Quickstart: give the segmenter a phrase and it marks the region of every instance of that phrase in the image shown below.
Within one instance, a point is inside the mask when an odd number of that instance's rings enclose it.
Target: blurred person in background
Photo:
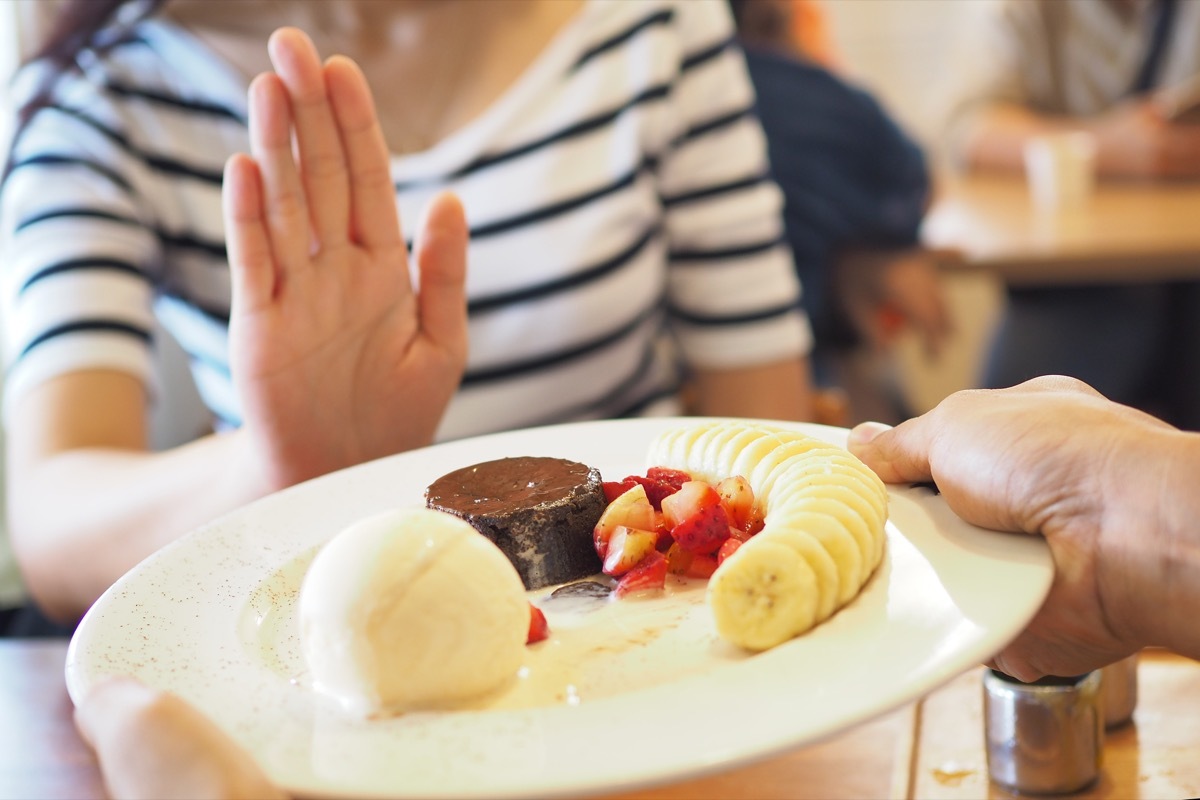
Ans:
[[[1189,0],[1007,0],[992,3],[967,41],[955,69],[959,79],[950,94],[946,142],[952,161],[963,169],[1022,172],[1024,145],[1038,135],[1068,131],[1086,131],[1095,141],[1099,180],[1200,181],[1200,125],[1166,118],[1160,99],[1166,93],[1200,75],[1200,3]],[[1082,379],[1115,401],[1148,410],[1183,428],[1200,429],[1200,282],[1137,283],[1138,264],[1131,262],[1128,284],[1008,289],[1005,308],[981,380],[985,387],[1009,386],[1043,373],[1067,374]]]
[[[889,349],[899,331],[911,326],[931,356],[939,351],[952,328],[935,261],[918,246],[919,228],[931,198],[931,182],[924,154],[870,93],[854,86],[825,66],[836,61],[819,5],[809,0],[730,0],[757,98],[756,109],[766,135],[772,174],[784,192],[787,235],[805,291],[802,298],[814,328],[813,372],[820,386],[847,386],[852,422],[868,418],[896,422],[911,414],[899,388],[891,381]],[[854,370],[860,363],[881,374],[863,376]]]
[[[123,573],[173,539],[248,501],[326,472],[438,440],[566,421],[671,413],[810,419],[813,410],[806,356],[812,338],[781,223],[782,196],[768,175],[765,146],[729,11],[723,1],[465,0],[318,3],[76,0],[46,7],[58,13],[45,44],[16,76],[17,127],[0,191],[0,217],[8,372],[5,387],[10,535],[29,590],[42,609],[69,627]],[[180,342],[208,412],[211,433],[157,452],[146,437],[151,408],[162,399],[152,368],[156,319]],[[322,64],[317,53],[350,55]]]

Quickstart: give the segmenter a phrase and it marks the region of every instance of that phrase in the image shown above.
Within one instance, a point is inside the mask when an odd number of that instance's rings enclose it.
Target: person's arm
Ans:
[[[786,420],[818,420],[814,405],[808,359],[790,359],[782,362],[739,369],[715,370],[699,370],[694,375],[695,402],[691,412],[701,416],[726,416]]]
[[[1078,130],[1092,134],[1096,142],[1098,174],[1110,178],[1159,179],[1200,177],[1200,126],[1173,124],[1164,118],[1160,104],[1151,96],[1128,99],[1089,115],[1066,113],[1053,79],[1058,70],[1055,59],[1072,43],[1063,38],[1072,32],[1069,4],[1005,0],[982,9],[978,25],[966,33],[961,45],[960,68],[948,93],[945,136],[952,158],[964,168],[1018,172],[1024,170],[1023,147],[1032,136]]]
[[[954,327],[944,292],[935,254],[917,247],[875,248],[858,247],[845,250],[839,254],[834,275],[835,295],[861,335],[874,347],[886,347],[891,343],[900,326],[910,325],[921,341],[928,356],[935,357],[953,333]]]
[[[1200,503],[1200,434],[1180,431],[1144,413],[1108,401],[1078,380],[1048,376],[1005,390],[959,392],[930,412],[891,429],[870,422],[851,433],[849,448],[888,483],[934,481],[950,506],[967,521],[989,528],[1044,535],[1054,558],[1056,575],[1047,601],[1026,630],[994,658],[997,668],[1021,680],[1031,680],[1045,674],[1074,675],[1111,663],[1147,645],[1157,645],[1200,659],[1200,627],[1193,624],[1200,607]]]
[[[1075,131],[1091,133],[1096,144],[1097,173],[1103,177],[1141,179],[1184,179],[1200,177],[1200,125],[1174,124],[1164,119],[1157,104],[1152,99],[1137,99],[1119,104],[1103,114],[1087,117],[1045,114],[1017,104],[999,102],[978,108],[964,124],[963,149],[966,165],[971,168],[1016,171],[1024,170],[1023,151],[1026,142],[1039,135]]]
[[[117,577],[165,543],[257,496],[339,468],[430,443],[442,412],[460,380],[466,357],[465,261],[466,227],[461,205],[450,195],[434,199],[413,248],[420,270],[420,294],[412,286],[390,178],[388,158],[365,79],[350,61],[335,57],[323,66],[310,42],[298,31],[286,30],[271,38],[271,53],[279,73],[260,76],[251,87],[250,105],[252,156],[234,156],[227,166],[224,189],[227,237],[233,280],[230,344],[233,378],[242,404],[244,424],[235,434],[209,437],[163,454],[146,452],[144,391],[136,378],[111,371],[80,372],[48,381],[20,396],[9,415],[11,536],[33,596],[57,619],[76,620]],[[298,165],[290,149],[293,131],[298,144]]]
[[[47,614],[62,621],[74,621],[126,570],[185,532],[267,492],[270,488],[242,434],[212,435],[162,453],[147,453],[145,391],[138,379],[117,371],[88,371],[54,378],[24,393],[11,412],[14,423],[8,430],[7,486],[10,534],[29,592]]]
[[[703,68],[681,70],[671,91],[670,122],[656,174],[663,201],[669,260],[666,291],[669,319],[692,380],[692,409],[699,413],[797,420],[813,419],[813,396],[807,360],[812,331],[799,305],[800,288],[787,245],[783,243],[782,193],[769,177],[765,138],[752,112],[754,95],[740,50],[731,44],[733,29],[727,9],[719,4],[684,4],[678,8],[682,53],[707,53]]]

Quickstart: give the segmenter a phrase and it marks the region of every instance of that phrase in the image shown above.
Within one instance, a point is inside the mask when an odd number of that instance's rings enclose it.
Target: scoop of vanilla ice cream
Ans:
[[[322,546],[303,580],[298,607],[302,651],[310,669],[315,689],[336,698],[348,712],[361,715],[447,706],[489,692],[515,676],[523,661],[531,613],[522,580],[502,551],[467,523],[447,513],[421,508],[389,511],[354,523]]]

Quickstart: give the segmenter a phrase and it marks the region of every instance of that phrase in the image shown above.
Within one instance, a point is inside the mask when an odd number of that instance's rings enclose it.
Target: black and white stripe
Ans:
[[[514,87],[477,120],[428,153],[394,159],[393,176],[406,234],[411,237],[424,206],[437,190],[452,189],[464,200],[471,234],[468,283],[471,344],[467,374],[439,435],[448,438],[528,425],[669,410],[679,388],[678,364],[713,368],[797,356],[810,345],[807,324],[797,309],[798,287],[781,234],[779,190],[766,178],[765,146],[751,110],[753,99],[723,0],[591,0]],[[247,150],[245,85],[190,36],[153,19],[142,26],[138,37],[89,67],[89,79],[65,78],[52,107],[40,112],[16,144],[17,166],[0,194],[10,399],[41,379],[86,366],[127,370],[149,380],[153,312],[188,352],[199,389],[215,415],[229,426],[241,422],[226,352],[230,289],[220,210],[221,167],[232,152]]]

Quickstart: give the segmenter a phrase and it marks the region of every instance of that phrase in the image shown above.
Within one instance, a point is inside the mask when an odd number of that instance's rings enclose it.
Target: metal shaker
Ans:
[[[1111,729],[1130,722],[1137,704],[1138,692],[1138,653],[1100,669],[1106,728]]]
[[[989,776],[995,783],[1012,791],[1034,794],[1057,794],[1077,791],[1093,783],[1100,775],[1105,726],[1100,671],[1094,671],[1081,676],[1065,678],[1049,677],[1030,683],[1021,682],[990,668],[983,676],[985,741]]]

